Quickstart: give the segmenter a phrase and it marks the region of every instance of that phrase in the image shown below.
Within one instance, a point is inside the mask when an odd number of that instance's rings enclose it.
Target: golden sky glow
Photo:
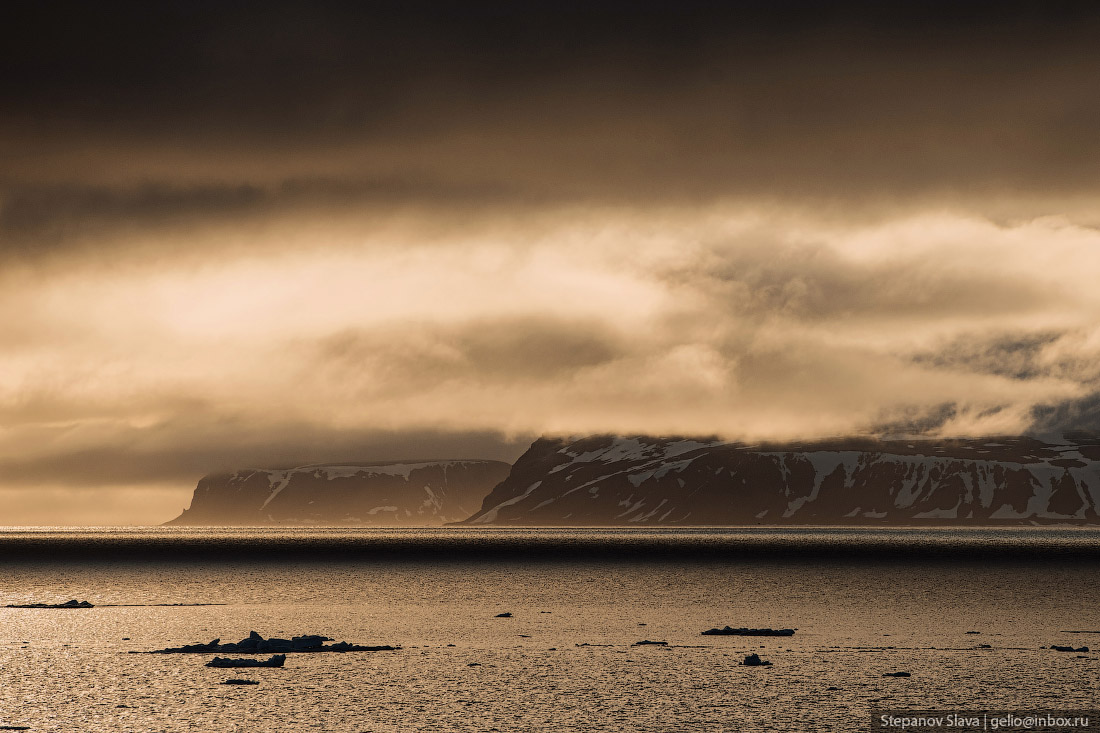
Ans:
[[[161,522],[179,511],[203,473],[252,465],[423,457],[515,458],[537,434],[608,432],[716,435],[751,440],[862,434],[999,435],[1095,427],[1100,357],[1100,218],[1096,213],[1100,63],[1089,13],[1037,20],[1011,10],[981,18],[895,16],[855,4],[784,26],[750,2],[717,17],[639,13],[482,10],[468,17],[281,5],[257,24],[239,25],[239,11],[180,18],[181,8],[134,11],[132,23],[179,22],[162,46],[123,40],[81,68],[54,74],[54,65],[83,51],[74,30],[31,15],[21,21],[40,47],[12,40],[1,59],[24,70],[0,116],[0,524]],[[107,22],[89,9],[74,24]],[[148,62],[131,69],[126,53]]]

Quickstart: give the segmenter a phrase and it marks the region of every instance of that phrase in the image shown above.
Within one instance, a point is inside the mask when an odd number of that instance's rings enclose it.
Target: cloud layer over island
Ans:
[[[1077,3],[1034,12],[999,2],[887,10],[876,4],[745,3],[725,7],[491,3],[461,10],[413,3],[340,6],[214,4],[18,5],[1,41],[0,160],[0,511],[10,521],[148,521],[177,512],[197,476],[223,468],[347,459],[473,457],[512,460],[541,433],[719,434],[731,438],[805,438],[854,433],[981,435],[1098,427],[1100,396],[1100,220],[1097,216],[1099,14]]]

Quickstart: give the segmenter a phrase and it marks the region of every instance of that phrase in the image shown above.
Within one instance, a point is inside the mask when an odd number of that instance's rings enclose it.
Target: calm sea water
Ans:
[[[1053,644],[1100,646],[1100,531],[1085,529],[906,530],[743,529],[739,530],[364,530],[24,529],[0,529],[0,604],[88,600],[98,607],[82,610],[0,609],[0,725],[25,725],[36,731],[611,731],[868,731],[871,709],[1084,709],[1097,707],[1099,653],[1063,653],[1041,648]],[[290,655],[283,669],[219,670],[202,666],[212,655],[129,654],[213,639],[235,642],[254,630],[267,637],[318,634],[357,643],[401,645],[397,652]],[[790,638],[702,637],[701,630],[724,625],[798,628]],[[750,651],[774,662],[768,668],[739,665]],[[229,677],[259,679],[257,686],[225,686]],[[669,646],[633,646],[640,640],[667,641]],[[211,606],[104,605],[218,603]],[[907,670],[910,678],[882,677]]]

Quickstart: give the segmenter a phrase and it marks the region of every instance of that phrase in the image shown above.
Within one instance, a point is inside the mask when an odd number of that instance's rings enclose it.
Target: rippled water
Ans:
[[[0,725],[29,725],[34,731],[250,731],[573,730],[578,731],[867,730],[871,708],[1095,708],[1099,653],[1061,653],[1039,647],[1057,644],[1100,646],[1100,634],[1068,634],[1064,631],[1100,631],[1100,531],[1076,529],[917,530],[402,530],[14,530],[0,531],[0,604],[85,599],[98,606],[87,610],[0,609]],[[253,630],[270,637],[316,633],[355,643],[401,645],[397,652],[290,655],[283,669],[217,670],[202,666],[212,655],[127,654],[218,638],[235,642]],[[798,628],[790,638],[702,637],[701,630],[725,624]],[[738,665],[753,650],[774,664],[761,669]],[[221,603],[215,606],[105,606],[104,604]],[[258,686],[221,686],[228,677],[257,679]],[[668,641],[669,647],[631,645],[639,640]],[[883,678],[892,671],[910,671],[911,678]]]

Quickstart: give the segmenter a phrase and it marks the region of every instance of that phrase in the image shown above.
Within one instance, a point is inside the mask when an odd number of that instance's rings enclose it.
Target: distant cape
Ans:
[[[166,525],[338,525],[361,526],[429,526],[458,521],[470,516],[493,487],[507,476],[510,466],[505,462],[485,460],[437,460],[372,463],[321,464],[285,469],[250,469],[206,476],[199,481],[189,508]]]
[[[1100,524],[1100,438],[1084,434],[1058,439],[1011,437],[988,439],[924,440],[848,439],[801,443],[748,444],[701,438],[602,435],[576,438],[540,438],[513,465],[484,459],[311,465],[287,469],[251,469],[201,478],[189,507],[168,525],[281,525],[436,526],[440,525],[579,526],[925,525]]]
[[[552,526],[755,525],[909,525],[1099,524],[1100,494],[1100,439],[1088,435],[1048,441],[1025,437],[944,441],[851,439],[811,443],[747,444],[716,440],[641,436],[593,436],[574,439],[540,439],[515,463],[508,477],[485,498],[479,511],[463,522],[469,525]]]

